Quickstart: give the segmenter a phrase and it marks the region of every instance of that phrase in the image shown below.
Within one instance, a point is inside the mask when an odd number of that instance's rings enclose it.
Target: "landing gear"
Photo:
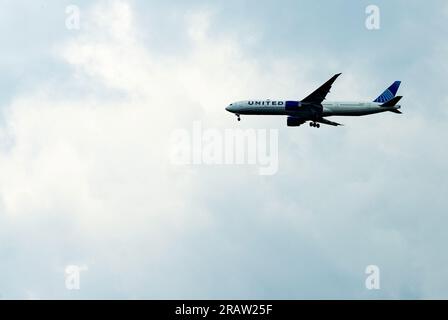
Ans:
[[[315,122],[311,122],[308,124],[312,127],[320,128],[320,124]]]
[[[239,114],[236,114],[237,118],[237,121],[241,121],[240,116]]]

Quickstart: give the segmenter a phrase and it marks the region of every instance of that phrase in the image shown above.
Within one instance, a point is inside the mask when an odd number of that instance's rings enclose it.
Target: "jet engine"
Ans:
[[[300,118],[294,117],[288,117],[287,120],[287,126],[292,127],[294,127],[302,125],[305,121]]]

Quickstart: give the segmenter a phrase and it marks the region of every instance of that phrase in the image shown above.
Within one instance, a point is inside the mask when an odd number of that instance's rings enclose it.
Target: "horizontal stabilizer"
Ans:
[[[397,96],[393,98],[386,102],[381,105],[381,107],[392,107],[394,106],[401,100],[402,96]]]
[[[398,114],[402,114],[402,112],[400,110],[396,109],[391,109],[390,111]]]

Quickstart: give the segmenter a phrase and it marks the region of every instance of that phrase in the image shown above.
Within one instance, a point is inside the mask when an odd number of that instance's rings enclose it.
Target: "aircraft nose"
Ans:
[[[227,111],[232,112],[233,110],[233,105],[232,104],[228,105],[225,109]]]

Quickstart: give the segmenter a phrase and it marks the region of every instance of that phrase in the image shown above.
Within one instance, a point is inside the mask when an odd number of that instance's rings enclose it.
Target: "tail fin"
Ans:
[[[401,83],[401,81],[395,81],[392,85],[387,88],[379,97],[374,100],[374,102],[383,103],[388,101],[395,97],[396,94]]]

